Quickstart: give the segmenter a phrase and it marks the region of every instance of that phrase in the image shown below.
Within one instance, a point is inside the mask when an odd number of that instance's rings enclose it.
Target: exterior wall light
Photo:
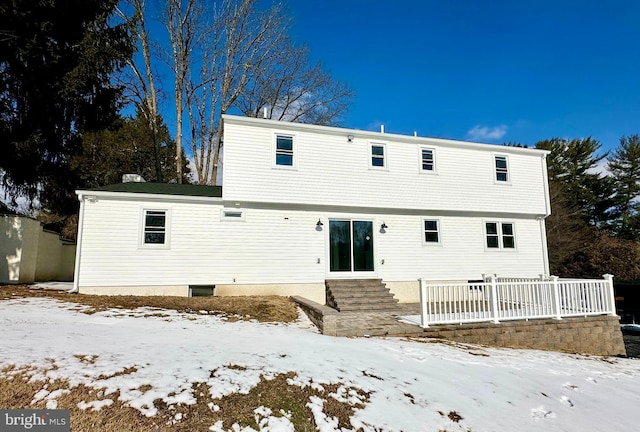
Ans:
[[[322,227],[323,225],[322,220],[321,222],[320,218],[316,224],[316,227]]]
[[[388,228],[388,227],[385,222],[383,222],[380,228],[382,229],[380,230],[384,230]]]
[[[354,136],[352,135],[348,135],[347,138],[348,142],[351,142],[349,143],[353,142],[354,138]]]

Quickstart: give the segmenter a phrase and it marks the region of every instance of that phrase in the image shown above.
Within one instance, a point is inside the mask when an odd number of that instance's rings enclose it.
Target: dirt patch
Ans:
[[[27,297],[38,297],[51,298],[84,306],[83,312],[89,314],[110,309],[133,309],[144,307],[174,310],[185,313],[215,315],[225,316],[229,321],[238,320],[255,320],[259,322],[294,322],[298,317],[298,313],[295,303],[288,298],[276,296],[250,297],[183,297],[161,296],[104,296],[77,294],[47,290],[35,289],[22,285],[6,285],[0,287],[0,300],[8,300]],[[161,316],[160,312],[149,316]]]
[[[153,417],[146,417],[137,410],[127,406],[118,400],[119,392],[105,394],[103,389],[80,385],[69,389],[69,382],[63,380],[31,381],[27,369],[20,372],[5,367],[4,372],[13,372],[13,375],[0,376],[0,406],[6,409],[45,408],[47,403],[46,396],[31,405],[37,392],[63,390],[56,398],[58,409],[69,409],[71,413],[71,431],[138,431],[142,432],[163,430],[184,432],[209,430],[209,427],[221,421],[224,429],[231,429],[236,422],[241,429],[247,426],[259,429],[257,422],[261,419],[255,412],[256,408],[265,407],[271,410],[272,416],[289,418],[296,431],[317,431],[313,415],[308,405],[312,395],[324,399],[323,410],[326,415],[337,419],[341,428],[352,429],[350,418],[358,408],[363,408],[369,398],[369,394],[354,388],[347,388],[347,392],[355,390],[361,402],[354,405],[339,401],[330,395],[340,390],[341,384],[322,385],[322,389],[290,384],[288,379],[295,378],[295,373],[280,374],[270,379],[262,378],[259,384],[246,394],[233,394],[217,399],[211,399],[207,383],[195,383],[192,390],[197,402],[192,405],[168,405],[159,399],[153,402],[159,413]],[[141,391],[152,389],[150,385],[141,386]]]

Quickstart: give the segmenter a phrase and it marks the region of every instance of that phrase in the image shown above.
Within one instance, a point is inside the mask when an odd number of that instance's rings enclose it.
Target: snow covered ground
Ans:
[[[378,338],[337,338],[320,335],[304,317],[295,324],[260,324],[252,322],[227,322],[218,316],[188,315],[171,311],[143,310],[129,311],[115,310],[89,315],[78,312],[78,306],[43,298],[22,298],[0,302],[0,369],[10,364],[38,366],[40,378],[65,378],[73,385],[92,385],[97,377],[112,375],[128,367],[135,372],[99,381],[110,390],[119,390],[121,399],[150,417],[156,413],[152,401],[160,397],[169,404],[193,403],[192,382],[207,382],[212,398],[250,390],[263,377],[291,371],[297,373],[296,384],[339,383],[371,392],[369,402],[351,417],[352,427],[380,431],[556,431],[631,431],[640,428],[640,360],[592,357],[526,350],[493,349],[474,346]],[[293,430],[287,418],[265,409],[261,411],[263,431]],[[322,401],[315,397],[309,402],[317,424],[325,431],[335,430],[335,424],[322,413]],[[55,408],[57,394],[41,390],[35,398],[46,399],[49,407]],[[101,400],[89,401],[81,408],[111,404],[108,390]],[[462,419],[455,423],[442,413],[458,412]],[[153,386],[147,392],[139,390],[144,385]],[[220,425],[212,425],[211,431],[221,430]]]

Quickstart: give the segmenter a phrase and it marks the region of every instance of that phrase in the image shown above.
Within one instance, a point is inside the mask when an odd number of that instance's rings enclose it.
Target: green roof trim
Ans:
[[[146,194],[169,195],[193,196],[222,198],[222,187],[218,186],[183,184],[154,183],[150,182],[129,182],[125,183],[114,184],[91,189],[91,191],[97,191]]]

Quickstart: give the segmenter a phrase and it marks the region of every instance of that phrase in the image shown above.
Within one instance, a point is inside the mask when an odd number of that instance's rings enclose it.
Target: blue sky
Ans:
[[[397,0],[393,2],[373,0],[289,0],[288,7],[294,19],[292,35],[296,41],[309,45],[313,59],[322,62],[335,78],[349,83],[357,95],[342,125],[349,128],[376,130],[384,123],[386,132],[456,139],[493,143],[514,142],[531,145],[542,139],[555,137],[574,138],[591,136],[601,141],[604,149],[617,146],[620,136],[640,133],[640,1],[553,1],[465,1]]]

